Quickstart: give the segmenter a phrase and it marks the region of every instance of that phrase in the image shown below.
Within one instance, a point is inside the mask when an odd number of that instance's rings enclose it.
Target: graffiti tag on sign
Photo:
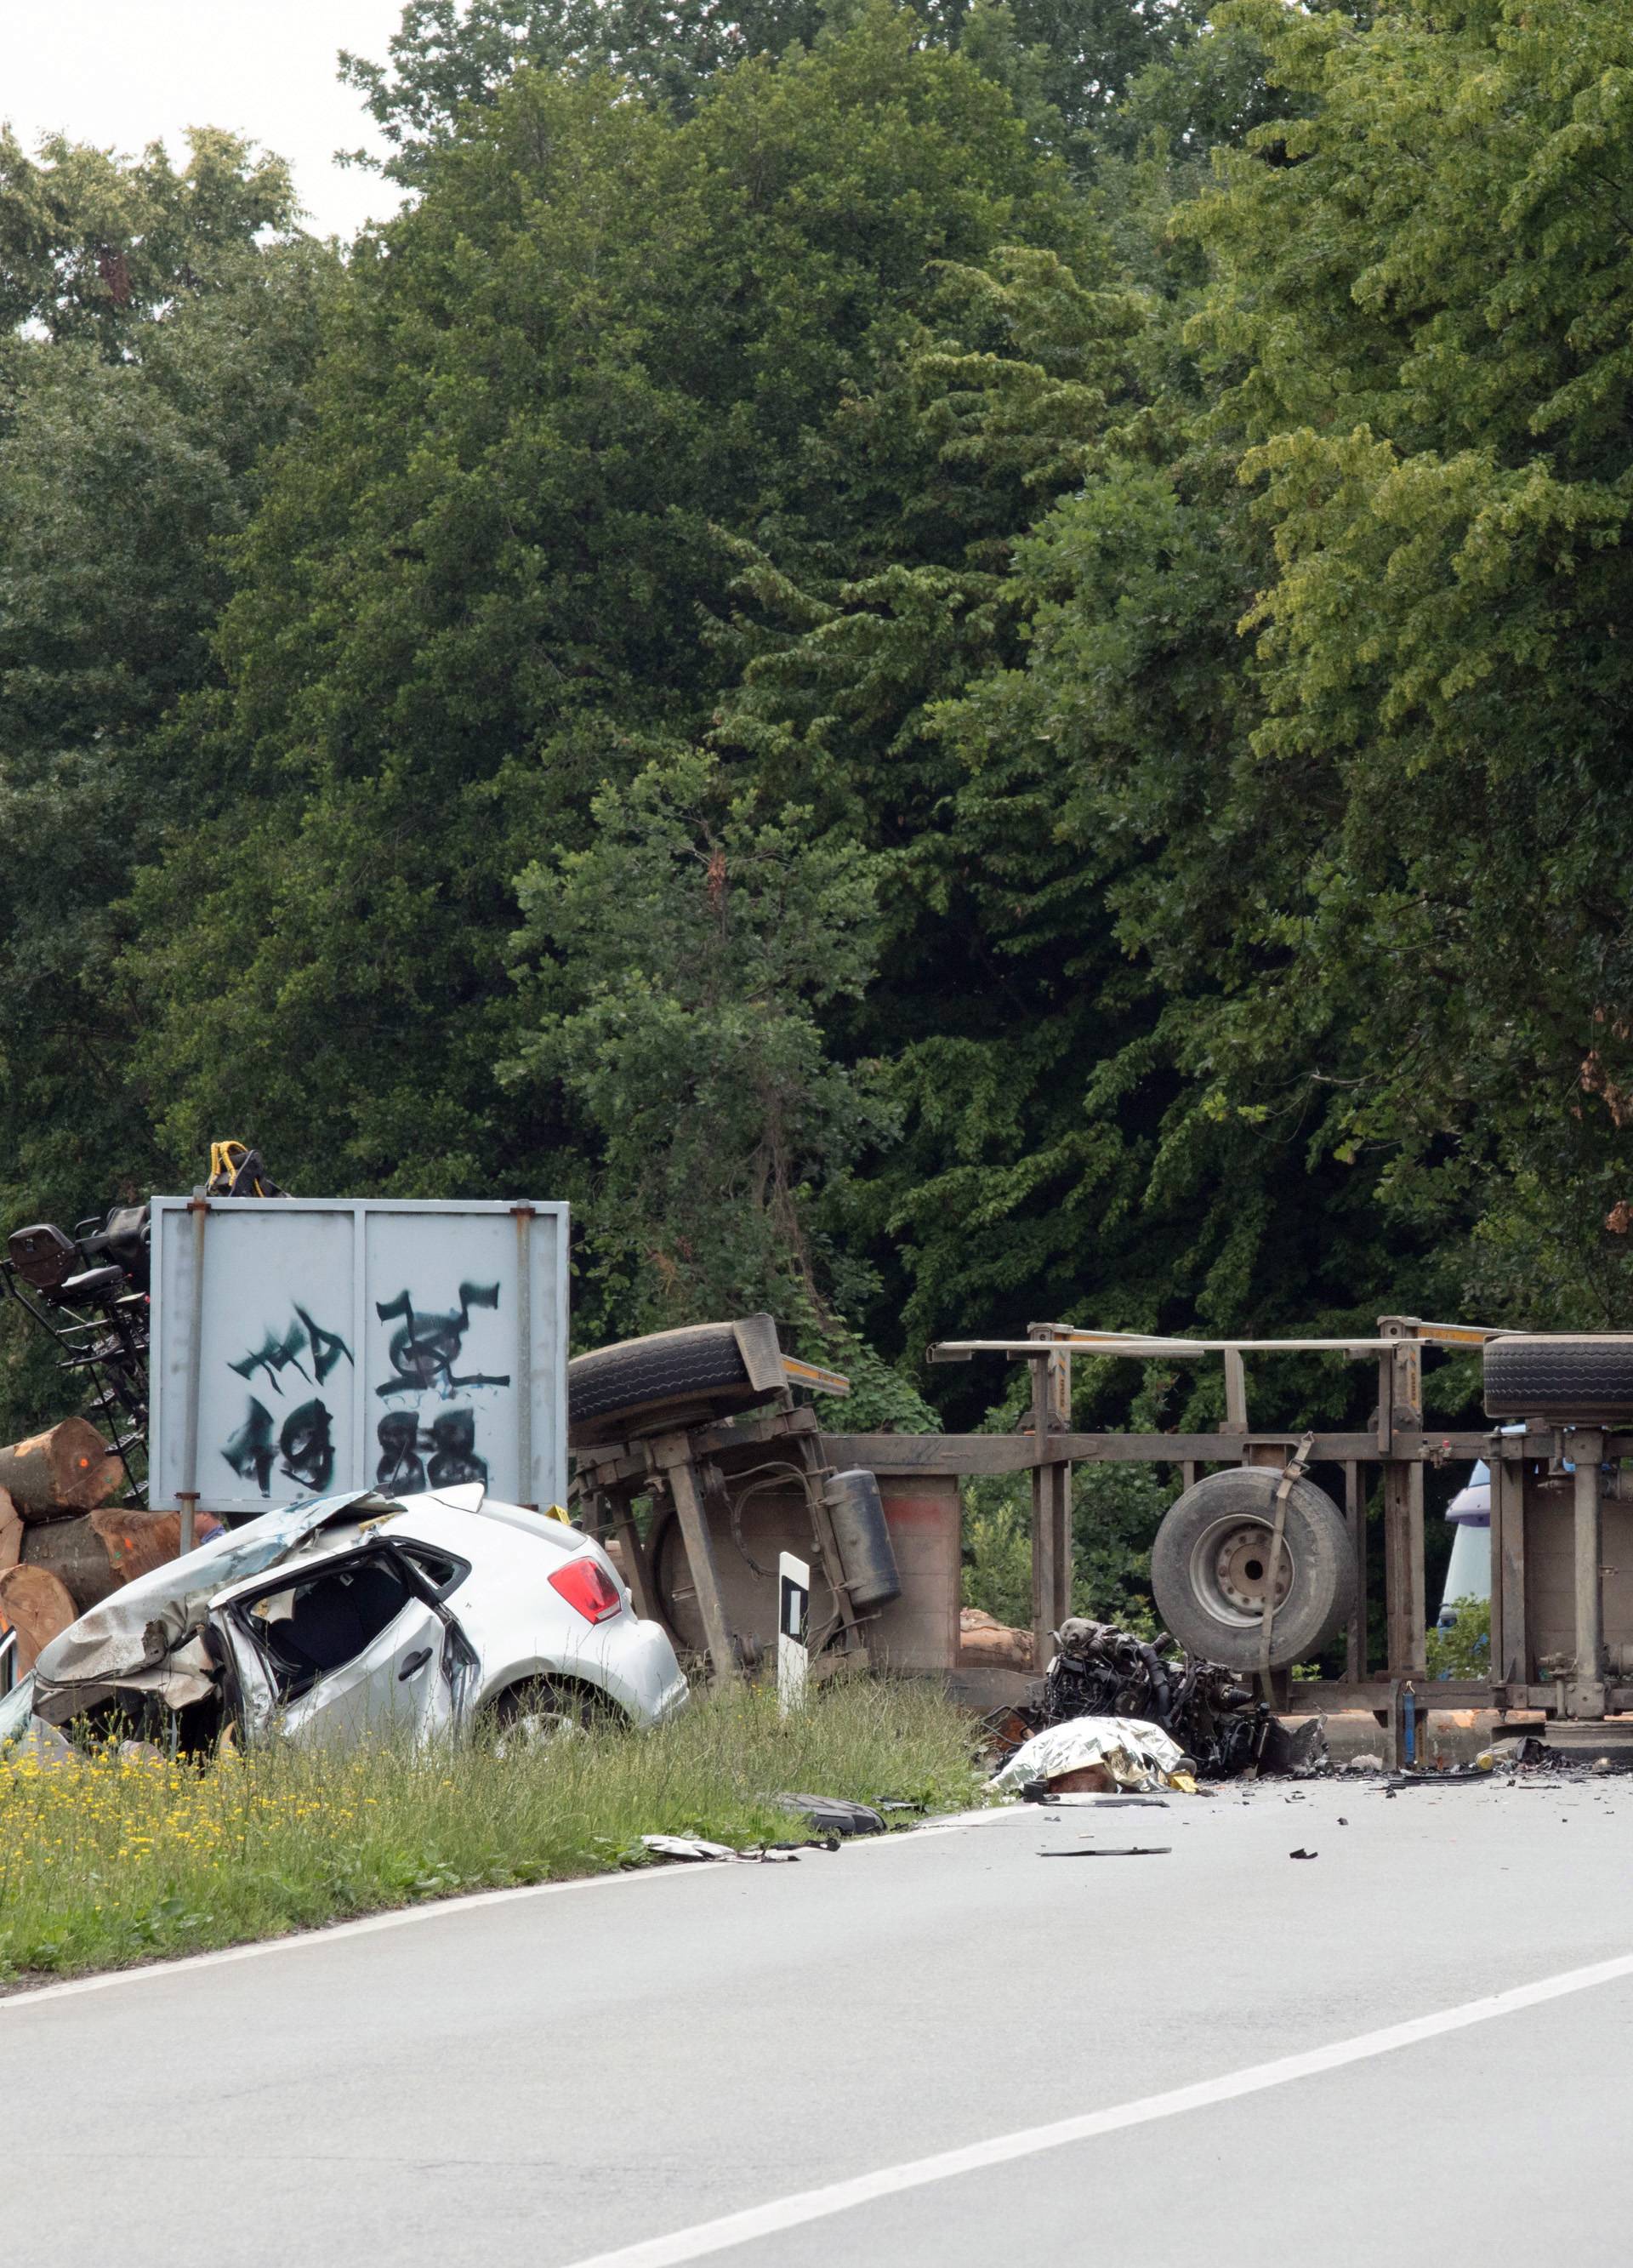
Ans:
[[[477,1452],[475,1410],[469,1406],[438,1410],[433,1405],[482,1388],[510,1387],[511,1374],[460,1368],[474,1310],[498,1311],[500,1284],[460,1283],[456,1306],[445,1309],[430,1306],[407,1287],[394,1298],[374,1303],[379,1322],[394,1325],[384,1351],[390,1374],[374,1386],[377,1397],[389,1401],[411,1398],[418,1407],[389,1410],[378,1421],[376,1484],[407,1492],[423,1487],[444,1488],[489,1479],[488,1461]],[[428,1397],[434,1399],[428,1423],[424,1405]]]
[[[409,1492],[425,1487],[440,1488],[489,1480],[488,1462],[475,1454],[475,1422],[474,1410],[464,1409],[438,1413],[427,1429],[422,1427],[416,1411],[394,1411],[381,1417],[376,1433],[380,1453],[375,1476],[377,1484]]]
[[[453,1366],[460,1359],[473,1307],[497,1309],[501,1287],[497,1285],[460,1284],[458,1307],[450,1313],[434,1313],[416,1307],[412,1293],[406,1289],[392,1300],[375,1303],[381,1322],[398,1321],[401,1326],[391,1336],[386,1351],[393,1375],[374,1388],[379,1397],[436,1390],[447,1397],[469,1388],[510,1387],[511,1374],[457,1373]]]
[[[224,1459],[242,1479],[254,1478],[261,1495],[267,1497],[275,1464],[283,1476],[319,1493],[329,1484],[335,1467],[331,1411],[315,1396],[291,1411],[276,1432],[273,1414],[253,1395],[245,1424],[223,1449]]]
[[[320,1494],[333,1479],[335,1458],[333,1438],[334,1413],[314,1393],[278,1422],[258,1395],[250,1395],[244,1423],[220,1450],[224,1460],[241,1479],[253,1479],[261,1496],[268,1498],[274,1472]],[[281,1331],[268,1326],[261,1346],[228,1363],[228,1367],[247,1381],[264,1373],[264,1390],[282,1396],[285,1391],[283,1372],[291,1369],[305,1386],[323,1385],[342,1361],[355,1361],[350,1349],[341,1336],[320,1326],[303,1306],[294,1302],[290,1324]]]

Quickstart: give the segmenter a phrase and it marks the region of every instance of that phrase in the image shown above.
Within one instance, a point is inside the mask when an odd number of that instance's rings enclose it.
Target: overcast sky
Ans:
[[[190,125],[217,125],[253,138],[290,161],[298,194],[317,233],[350,235],[364,219],[391,210],[396,193],[376,175],[334,166],[333,151],[370,143],[359,99],[336,80],[336,52],[342,47],[380,61],[400,20],[401,0],[0,0],[0,114],[31,147],[40,135],[60,129],[77,139],[134,153],[153,139],[163,139],[178,159],[185,154],[182,133]]]

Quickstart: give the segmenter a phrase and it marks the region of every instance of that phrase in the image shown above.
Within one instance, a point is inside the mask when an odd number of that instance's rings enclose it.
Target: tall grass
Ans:
[[[773,1696],[754,1690],[705,1697],[651,1734],[599,1729],[520,1753],[478,1742],[422,1752],[378,1744],[340,1756],[282,1745],[198,1764],[112,1749],[53,1764],[26,1757],[0,1763],[0,1979],[77,1972],[232,1944],[467,1889],[532,1883],[644,1862],[644,1832],[698,1835],[737,1846],[798,1839],[808,1830],[765,1799],[787,1790],[955,1808],[976,1800],[970,1723],[928,1685],[869,1680],[818,1689],[805,1712],[780,1720]]]

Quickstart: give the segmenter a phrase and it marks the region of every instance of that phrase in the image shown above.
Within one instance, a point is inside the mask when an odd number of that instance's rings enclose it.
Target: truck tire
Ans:
[[[687,1327],[617,1344],[574,1359],[568,1366],[569,1444],[577,1448],[730,1414],[771,1398],[776,1388],[754,1387],[732,1322]]]
[[[1633,1419],[1633,1334],[1571,1336],[1515,1335],[1489,1340],[1483,1356],[1484,1407],[1489,1417],[1505,1418],[1534,1418],[1589,1424],[1619,1424]]]
[[[1154,1543],[1151,1563],[1152,1594],[1159,1614],[1168,1632],[1193,1654],[1229,1669],[1252,1671],[1259,1667],[1262,1617],[1280,1472],[1271,1468],[1241,1468],[1207,1475],[1182,1494],[1166,1513]],[[1329,1496],[1305,1478],[1289,1490],[1284,1519],[1283,1569],[1273,1624],[1270,1665],[1280,1668],[1318,1653],[1346,1620],[1356,1595],[1354,1558],[1344,1520]]]

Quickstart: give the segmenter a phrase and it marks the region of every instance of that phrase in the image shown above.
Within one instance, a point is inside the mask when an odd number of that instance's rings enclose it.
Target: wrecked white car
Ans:
[[[0,1705],[0,1744],[26,1731],[31,1717],[53,1727],[75,1721],[170,1736],[190,1752],[210,1748],[230,1726],[248,1743],[280,1735],[343,1746],[371,1732],[420,1741],[483,1721],[540,1730],[605,1713],[646,1728],[683,1705],[688,1688],[666,1632],[633,1612],[628,1590],[600,1545],[563,1522],[487,1498],[476,1484],[396,1498],[369,1491],[276,1510],[134,1581],[92,1609],[44,1648],[34,1670]]]

